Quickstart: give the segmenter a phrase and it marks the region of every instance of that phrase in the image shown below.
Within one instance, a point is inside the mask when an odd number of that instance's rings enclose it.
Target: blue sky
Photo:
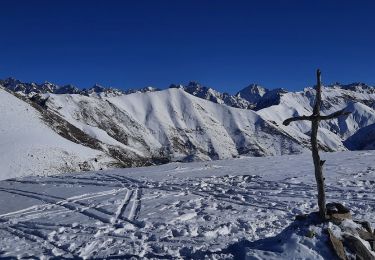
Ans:
[[[261,1],[203,1],[162,0],[106,1],[23,1],[1,1],[0,30],[0,78],[12,76],[24,81],[42,82],[46,80],[60,84],[72,83],[83,89],[96,83],[122,88],[136,88],[150,85],[163,88],[172,83],[184,83],[194,80],[222,91],[233,93],[251,83],[258,83],[270,88],[283,87],[292,90],[297,90],[314,83],[315,68],[321,68],[324,83],[338,82],[349,83],[357,80],[375,85],[375,20],[373,16],[375,1],[312,1],[307,0]]]

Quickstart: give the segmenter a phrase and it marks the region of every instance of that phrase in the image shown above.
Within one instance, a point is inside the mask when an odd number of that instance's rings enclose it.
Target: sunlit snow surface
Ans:
[[[258,241],[263,238],[277,235],[293,221],[296,214],[317,210],[312,160],[310,154],[303,155],[237,159],[184,164],[174,163],[157,167],[124,169],[42,177],[29,177],[0,181],[0,257],[40,257],[127,258],[134,256],[148,258],[231,258],[231,250],[238,250],[239,241]],[[375,151],[362,151],[321,154],[326,161],[325,168],[328,201],[340,201],[351,208],[355,218],[366,219],[375,224]],[[266,252],[249,248],[243,250],[248,257],[290,258],[291,254],[319,259],[327,256],[316,238],[291,237],[282,250]]]

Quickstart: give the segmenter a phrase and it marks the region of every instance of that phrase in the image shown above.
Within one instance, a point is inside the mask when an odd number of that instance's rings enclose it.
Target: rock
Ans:
[[[350,212],[346,213],[335,213],[330,216],[333,218],[345,220],[343,219],[352,219],[352,216]]]
[[[332,231],[328,228],[328,231],[330,244],[332,247],[335,253],[338,258],[338,259],[342,260],[346,260],[347,258],[344,248],[343,243],[338,238],[333,235]]]
[[[340,224],[343,220],[348,219],[352,219],[352,216],[349,209],[343,205],[342,204],[333,202],[334,203],[327,203],[327,212],[328,220],[329,218],[332,222],[336,224]]]
[[[361,229],[357,231],[359,232],[358,233],[361,239],[368,241],[374,241],[375,239],[375,235],[371,233],[370,233],[367,231]]]
[[[375,260],[375,257],[371,252],[362,242],[362,241],[354,236],[346,234],[344,234],[344,244],[355,254],[357,259],[371,260]]]
[[[362,227],[367,231],[372,234],[375,234],[372,230],[371,228],[371,224],[367,221],[354,220],[355,223],[361,224]]]
[[[375,251],[375,240],[371,241],[368,241],[370,245],[372,250]]]
[[[327,203],[326,206],[327,210],[327,214],[330,215],[335,213],[339,213],[343,214],[346,213],[350,213],[350,210],[346,207],[340,203],[334,202],[330,202],[332,203]]]

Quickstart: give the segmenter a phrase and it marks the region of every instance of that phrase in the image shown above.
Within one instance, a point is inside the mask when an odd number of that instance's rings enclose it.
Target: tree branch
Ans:
[[[283,125],[288,126],[291,122],[295,121],[306,120],[312,121],[312,120],[317,117],[312,115],[310,116],[300,116],[289,118],[283,121]]]
[[[319,120],[327,120],[335,118],[342,116],[351,114],[351,112],[347,111],[344,110],[346,109],[341,109],[343,110],[338,111],[326,116],[321,116],[320,115]]]
[[[289,118],[283,121],[283,125],[288,126],[291,122],[296,121],[307,120],[311,121],[315,119],[322,120],[327,120],[351,114],[352,113],[344,110],[346,109],[341,109],[343,110],[338,111],[326,116],[319,115],[319,116],[314,115],[308,116],[300,116]]]

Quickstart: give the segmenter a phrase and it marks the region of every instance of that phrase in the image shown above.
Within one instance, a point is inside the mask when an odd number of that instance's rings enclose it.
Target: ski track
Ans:
[[[78,258],[182,258],[212,256],[228,245],[243,238],[253,241],[277,234],[294,219],[294,215],[316,210],[316,194],[313,173],[309,174],[309,169],[300,171],[294,168],[291,173],[277,172],[283,177],[274,179],[266,174],[254,174],[236,165],[236,160],[225,162],[211,162],[211,167],[202,166],[202,163],[186,164],[182,167],[168,166],[145,168],[150,174],[137,174],[143,169],[134,169],[43,177],[28,177],[21,179],[11,179],[0,182],[0,196],[17,201],[29,200],[24,208],[20,208],[0,214],[0,257],[24,257],[31,256],[51,258],[55,257]],[[368,158],[353,166],[348,162],[339,160],[333,164],[334,174],[327,176],[327,199],[338,201],[350,206],[355,216],[364,216],[371,221],[375,206],[375,166]],[[224,171],[226,162],[235,168],[228,173]],[[281,156],[278,163],[282,164],[284,160]],[[289,160],[299,160],[297,156]],[[69,191],[75,191],[68,197]],[[16,236],[18,242],[13,242]]]
[[[125,211],[127,206],[128,206],[132,193],[128,190],[127,189],[125,196],[122,201],[117,210],[116,213],[115,217],[111,220],[111,223],[114,224],[116,223],[121,215],[123,215],[124,211]]]

